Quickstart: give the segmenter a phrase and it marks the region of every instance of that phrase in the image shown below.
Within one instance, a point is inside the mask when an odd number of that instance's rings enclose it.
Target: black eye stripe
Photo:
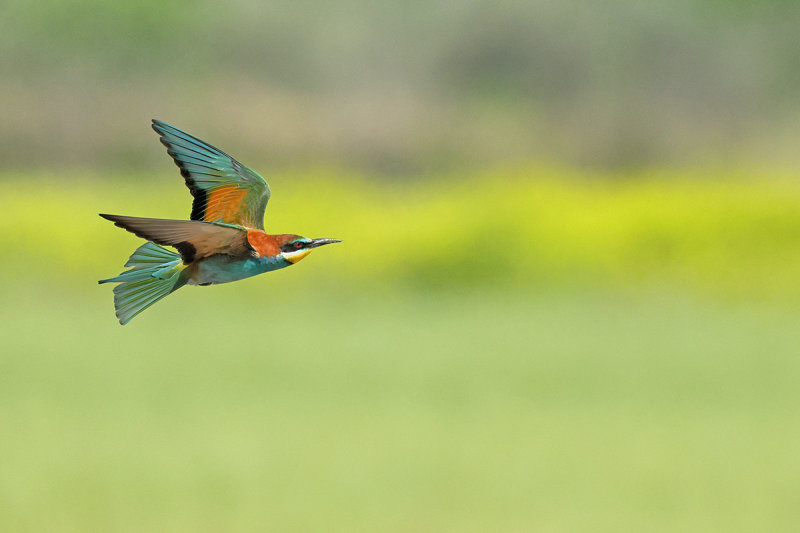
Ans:
[[[286,252],[293,252],[298,251],[307,247],[310,243],[305,241],[301,241],[296,241],[290,242],[281,246],[281,251]]]

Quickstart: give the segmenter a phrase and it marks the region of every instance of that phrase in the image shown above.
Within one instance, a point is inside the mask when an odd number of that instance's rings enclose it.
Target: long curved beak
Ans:
[[[311,243],[305,247],[308,248],[313,248],[328,244],[343,242],[339,239],[327,238],[319,238],[317,239],[313,239]]]

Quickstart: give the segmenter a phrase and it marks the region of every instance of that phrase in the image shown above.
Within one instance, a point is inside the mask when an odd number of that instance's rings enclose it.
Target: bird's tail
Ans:
[[[186,267],[182,264],[181,255],[149,242],[136,249],[124,266],[132,268],[115,277],[98,281],[102,283],[115,282],[120,283],[113,289],[116,315],[123,326],[138,314],[164,297],[187,283],[188,279],[184,272]]]

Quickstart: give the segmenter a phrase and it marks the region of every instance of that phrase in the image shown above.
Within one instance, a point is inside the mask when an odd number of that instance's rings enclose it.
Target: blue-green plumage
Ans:
[[[131,256],[124,266],[133,268],[115,277],[99,281],[100,283],[116,282],[120,283],[113,289],[116,314],[121,324],[125,324],[138,314],[164,297],[186,284],[188,279],[179,254],[165,249],[152,243],[148,242],[139,247]]]
[[[208,257],[189,266],[182,264],[180,255],[149,242],[136,249],[124,266],[132,268],[115,277],[103,280],[98,283],[119,282],[114,290],[116,315],[123,325],[153,304],[186,284],[197,285],[207,285],[227,283],[290,266],[290,262],[281,257],[252,257],[243,259],[224,254],[219,254]]]
[[[254,257],[243,259],[237,258],[227,255],[219,254],[207,258],[193,265],[190,284],[204,285],[225,283],[239,280],[256,275],[290,266],[292,264],[281,256],[275,257]]]

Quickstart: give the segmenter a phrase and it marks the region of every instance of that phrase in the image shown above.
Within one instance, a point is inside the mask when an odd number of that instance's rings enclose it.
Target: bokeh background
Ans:
[[[800,520],[800,333],[797,303],[800,296],[800,48],[796,45],[800,3],[723,0],[633,1],[294,2],[196,1],[114,3],[100,0],[4,1],[0,30],[0,531],[795,531]],[[292,268],[228,285],[180,290],[121,328],[114,319],[111,289],[95,281],[116,274],[139,241],[96,216],[98,212],[186,219],[191,197],[148,123],[154,116],[196,134],[261,172],[273,187],[267,230],[343,239]]]

